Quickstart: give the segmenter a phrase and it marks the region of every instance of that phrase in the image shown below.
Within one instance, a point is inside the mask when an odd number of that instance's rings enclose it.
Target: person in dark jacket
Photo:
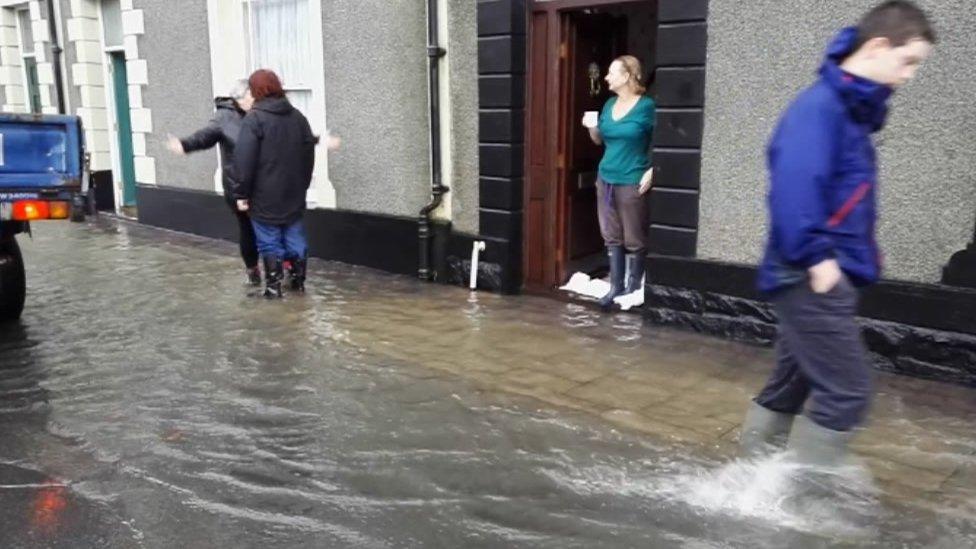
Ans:
[[[286,97],[280,80],[274,72],[263,69],[254,72],[249,79],[249,86],[255,102],[252,109],[243,119],[235,156],[235,173],[238,181],[234,191],[240,209],[249,212],[257,239],[257,246],[265,267],[265,297],[281,297],[282,261],[287,258],[291,260],[291,287],[298,292],[304,291],[307,260],[307,242],[303,221],[307,191],[312,180],[317,140],[305,116],[291,105]]]
[[[245,264],[245,273],[248,283],[258,287],[261,283],[261,274],[258,265],[258,254],[254,230],[247,212],[241,211],[237,208],[234,192],[236,185],[234,170],[235,147],[243,118],[253,103],[246,80],[236,82],[228,96],[215,98],[215,113],[207,126],[182,140],[170,135],[167,146],[173,153],[181,155],[211,148],[219,144],[222,178],[222,184],[225,200],[238,221],[240,254]]]
[[[770,232],[759,274],[759,288],[773,300],[779,323],[776,369],[749,409],[740,438],[741,454],[755,457],[784,442],[801,464],[831,467],[841,463],[854,428],[863,423],[871,398],[871,369],[856,321],[858,288],[875,282],[880,276],[881,258],[875,234],[878,169],[871,135],[883,127],[888,109],[887,102],[894,89],[910,81],[935,44],[935,34],[925,13],[909,1],[887,1],[867,13],[856,28],[843,29],[830,45],[817,82],[801,93],[784,113],[768,148]]]

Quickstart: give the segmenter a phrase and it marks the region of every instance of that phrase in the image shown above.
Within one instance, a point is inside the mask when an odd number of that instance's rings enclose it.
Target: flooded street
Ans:
[[[864,463],[829,493],[803,485],[779,459],[727,465],[748,399],[772,364],[771,352],[644,324],[636,314],[603,315],[590,308],[536,297],[507,297],[422,282],[356,267],[312,260],[307,294],[272,303],[250,297],[242,282],[233,245],[102,219],[93,225],[37,223],[33,240],[21,239],[28,267],[29,297],[22,323],[0,329],[0,547],[68,547],[352,547],[539,548],[656,547],[976,547],[976,405],[970,389],[882,375],[870,426],[854,448]]]

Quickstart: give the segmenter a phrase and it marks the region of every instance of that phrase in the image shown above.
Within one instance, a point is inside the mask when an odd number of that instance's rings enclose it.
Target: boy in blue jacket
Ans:
[[[871,396],[871,367],[855,320],[859,289],[878,280],[882,262],[875,236],[878,172],[871,134],[883,128],[891,91],[911,80],[936,43],[934,30],[925,13],[909,1],[895,0],[882,3],[866,14],[857,27],[842,29],[829,46],[818,80],[795,99],[780,119],[768,149],[770,233],[759,273],[759,289],[772,299],[779,320],[776,369],[750,407],[739,442],[743,455],[754,456],[784,442],[802,464],[833,466],[842,462],[853,429],[864,420]]]

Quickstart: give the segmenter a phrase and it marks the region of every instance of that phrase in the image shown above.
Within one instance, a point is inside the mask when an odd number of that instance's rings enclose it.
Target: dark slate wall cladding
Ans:
[[[524,153],[524,118],[526,51],[526,0],[478,0],[478,33],[480,192],[480,235],[487,243],[484,265],[479,270],[479,280],[489,287],[496,287],[506,292],[517,291],[521,284],[521,261]],[[448,258],[452,281],[466,283],[470,264],[470,243],[462,238],[455,249],[450,251]]]
[[[701,21],[705,20],[707,16],[708,0],[661,0],[659,3],[659,20],[671,22],[692,21]]]
[[[963,288],[886,281],[863,292],[859,314],[863,335],[878,369],[919,377],[976,386],[976,291]],[[756,344],[771,345],[776,335],[776,318],[771,306],[755,290],[756,269],[752,267],[659,255],[649,257],[648,283],[645,289],[644,315],[651,322],[685,327],[701,332]]]
[[[659,172],[655,177],[657,186],[670,189],[689,189],[697,191],[700,187],[701,167],[701,154],[698,150],[668,149],[658,147],[655,154],[655,163]]]
[[[976,336],[976,290],[956,287],[892,281],[883,281],[862,291],[860,308],[862,316],[883,321],[908,324],[930,329],[965,333]],[[651,255],[649,259],[648,284],[693,289],[700,292],[722,295],[754,301],[762,301],[763,297],[756,289],[756,267],[711,261]]]
[[[698,225],[698,194],[695,190],[660,188],[656,188],[651,191],[650,206],[650,215],[656,222],[677,228],[696,229]]]
[[[875,367],[880,370],[917,377],[972,386],[976,386],[976,335],[938,330],[862,317],[858,321]],[[700,332],[753,344],[772,345],[776,334],[775,316],[769,303],[696,290],[654,285],[648,285],[645,291],[645,318],[654,323],[688,328]]]
[[[704,104],[704,93],[705,71],[704,67],[660,67],[656,73],[656,99],[659,104],[665,104],[674,107],[699,107]]]
[[[701,166],[701,154],[707,45],[707,0],[659,0],[656,74],[655,86],[658,109],[654,151],[656,173],[650,213],[650,253],[689,257],[696,256]]]

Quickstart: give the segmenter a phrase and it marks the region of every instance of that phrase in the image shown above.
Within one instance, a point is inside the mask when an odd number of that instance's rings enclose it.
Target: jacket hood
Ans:
[[[254,109],[278,115],[284,115],[289,113],[295,109],[290,103],[286,97],[275,97],[273,98],[266,98],[256,102],[253,107]]]
[[[884,125],[888,110],[887,102],[893,92],[892,88],[874,81],[851,74],[843,70],[839,65],[854,51],[858,37],[857,27],[849,27],[840,31],[828,46],[825,59],[820,69],[820,74],[823,81],[837,91],[853,117],[859,123],[868,125],[872,132],[879,131]]]

